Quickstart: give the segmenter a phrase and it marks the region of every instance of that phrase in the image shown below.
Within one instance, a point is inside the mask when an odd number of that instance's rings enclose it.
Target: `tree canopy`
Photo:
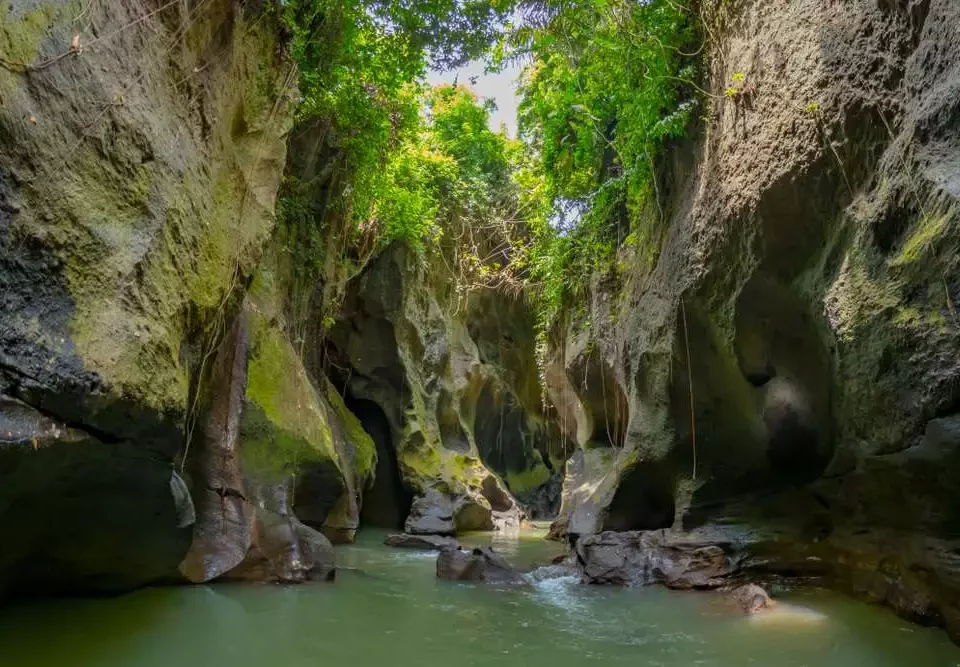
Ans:
[[[657,162],[667,141],[683,135],[696,104],[690,81],[694,78],[696,25],[689,0],[429,0],[287,0],[280,9],[291,34],[291,52],[300,67],[300,119],[323,119],[336,132],[339,163],[345,173],[338,212],[359,236],[373,237],[376,248],[399,240],[422,254],[440,246],[445,238],[472,239],[461,256],[470,258],[472,279],[501,276],[492,283],[522,285],[537,305],[542,331],[546,331],[575,291],[588,284],[590,275],[616,272],[618,252],[639,243],[655,247],[655,222],[640,213],[657,201]],[[487,128],[489,108],[464,87],[446,86],[431,89],[422,82],[428,67],[450,67],[482,56],[495,67],[511,61],[523,63],[518,141]]]

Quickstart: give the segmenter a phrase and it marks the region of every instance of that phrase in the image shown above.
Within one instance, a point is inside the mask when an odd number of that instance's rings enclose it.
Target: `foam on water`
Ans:
[[[581,585],[579,577],[571,573],[568,568],[557,565],[551,565],[538,568],[526,576],[534,588],[534,596],[539,603],[547,604],[570,612],[581,611],[584,605],[578,591]]]

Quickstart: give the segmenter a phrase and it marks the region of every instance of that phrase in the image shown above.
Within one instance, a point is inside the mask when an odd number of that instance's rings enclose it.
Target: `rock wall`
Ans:
[[[588,321],[611,323],[603,328],[573,323],[558,337],[547,374],[550,393],[578,450],[567,464],[562,509],[553,533],[577,536],[607,530],[729,525],[754,548],[751,566],[764,573],[812,574],[893,607],[914,620],[943,625],[960,634],[957,501],[960,408],[960,270],[960,169],[960,36],[960,7],[949,0],[829,3],[818,0],[755,2],[741,0],[707,13],[709,109],[700,136],[674,148],[662,171],[665,217],[648,221],[662,236],[628,257],[633,268],[620,286],[594,285]]]
[[[203,582],[216,579],[297,580],[332,576],[331,542],[352,541],[368,495],[368,521],[406,522],[416,532],[441,532],[518,525],[521,510],[507,486],[543,512],[558,495],[557,467],[546,447],[532,360],[529,317],[521,304],[478,294],[456,315],[439,273],[399,249],[387,253],[358,281],[340,325],[361,332],[327,337],[345,252],[323,211],[297,224],[286,217],[278,227],[274,210],[283,173],[335,173],[336,151],[324,126],[299,127],[286,163],[297,81],[272,2],[17,2],[0,8],[0,141],[7,148],[0,160],[0,469],[0,525],[11,540],[0,556],[0,595],[123,590],[157,580]],[[503,343],[493,331],[468,330],[515,318]],[[332,358],[358,370],[349,380],[328,364]],[[317,198],[329,197],[333,186],[315,178]],[[551,480],[553,493],[538,493]]]
[[[517,527],[521,514],[548,514],[558,501],[557,471],[563,458],[542,411],[530,316],[525,304],[502,294],[483,290],[461,296],[440,257],[431,264],[402,246],[394,246],[379,255],[348,290],[342,313],[329,338],[329,355],[348,396],[369,406],[365,413],[368,430],[379,433],[379,448],[390,447],[400,469],[403,486],[416,494],[404,526],[410,533],[453,534],[464,531]],[[383,426],[368,426],[376,415]]]
[[[261,579],[328,575],[331,554],[323,537],[297,522],[290,508],[304,505],[306,515],[334,535],[356,528],[351,506],[373,464],[371,447],[348,462],[359,428],[332,390],[304,378],[278,318],[267,312],[270,294],[243,297],[274,229],[274,205],[285,162],[296,80],[270,2],[19,2],[0,8],[0,233],[0,517],[7,540],[0,559],[0,594],[120,590],[160,579],[201,581],[230,574]],[[296,493],[290,476],[303,470],[302,480],[323,474],[335,481],[322,500]],[[293,452],[291,461],[276,462],[274,449]],[[309,417],[298,422],[300,404]]]

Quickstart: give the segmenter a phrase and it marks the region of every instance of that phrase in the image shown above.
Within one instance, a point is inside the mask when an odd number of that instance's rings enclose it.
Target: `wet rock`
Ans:
[[[457,499],[454,505],[453,522],[457,533],[485,531],[490,531],[496,528],[489,500],[466,496]]]
[[[192,526],[196,520],[196,512],[193,501],[186,483],[175,471],[171,471],[170,484],[170,489],[176,509],[178,518],[177,527],[184,528]]]
[[[301,560],[305,572],[305,576],[310,580],[332,581],[335,577],[336,569],[335,551],[330,541],[320,532],[298,522],[295,526],[295,533],[299,544]]]
[[[739,558],[728,554],[727,550],[710,536],[664,530],[650,531],[606,532],[582,537],[577,541],[575,549],[583,570],[584,581],[588,583],[639,586],[660,583],[671,588],[686,589],[718,588],[738,568]]]
[[[776,603],[763,588],[754,584],[748,584],[736,588],[728,594],[730,599],[734,602],[746,613],[755,613],[765,609],[774,607]]]
[[[12,448],[16,446],[28,446],[36,449],[60,442],[76,442],[89,436],[79,430],[68,427],[45,415],[26,403],[8,396],[0,395],[0,448]]]
[[[957,88],[958,54],[948,27],[960,21],[960,4],[941,1],[898,6],[846,4],[833,15],[783,0],[742,3],[736,30],[720,32],[718,50],[726,55],[709,78],[718,95],[737,71],[762,93],[751,110],[731,104],[708,124],[708,144],[670,152],[675,193],[664,209],[676,211],[653,262],[608,287],[600,281],[577,306],[586,308],[590,322],[611,322],[610,327],[567,327],[548,354],[547,389],[570,437],[581,447],[568,462],[560,515],[551,533],[559,538],[596,533],[605,528],[650,528],[648,516],[672,526],[728,524],[733,516],[760,535],[750,544],[749,568],[786,577],[817,580],[890,606],[905,617],[958,630],[960,446],[958,406],[960,330],[955,307],[960,302],[958,213],[957,96],[942,92]],[[633,544],[624,556],[596,544],[586,553],[595,578],[623,582],[663,578],[646,564],[652,551]],[[666,484],[666,495],[648,500],[643,467]],[[852,139],[842,148],[817,141],[824,132]],[[900,108],[902,121],[888,126],[882,108]],[[804,99],[813,99],[818,120],[804,116]],[[805,20],[784,22],[788,4]],[[606,436],[619,447],[596,447]],[[880,84],[886,80],[911,82],[911,86]],[[599,571],[602,555],[611,572]],[[628,557],[640,561],[624,571]]]
[[[951,415],[951,416],[931,420],[926,424],[923,447],[934,455],[947,455],[960,448],[960,415]]]
[[[451,536],[455,534],[456,530],[454,522],[454,509],[453,502],[446,496],[432,489],[428,489],[426,493],[415,498],[404,526],[405,532],[414,535],[440,535]]]
[[[491,518],[494,530],[504,533],[510,534],[514,534],[519,532],[522,526],[524,515],[523,511],[518,507],[514,506],[510,510],[504,511],[492,511]]]
[[[239,458],[239,438],[247,381],[248,326],[246,317],[240,316],[235,320],[213,363],[210,384],[216,388],[206,413],[202,436],[195,445],[190,462],[191,476],[195,481],[193,495],[196,515],[193,530],[193,541],[179,568],[182,575],[188,582],[201,583],[220,577],[243,562],[252,543],[251,526],[255,517],[254,507],[247,501],[247,490]]]
[[[396,460],[403,486],[417,493],[404,527],[406,533],[451,535],[463,531],[512,529],[516,523],[494,513],[510,512],[519,506],[513,490],[535,499],[550,477],[550,456],[563,454],[552,451],[551,422],[542,417],[529,308],[525,303],[494,292],[470,295],[466,303],[453,303],[446,279],[397,243],[371,260],[361,276],[350,284],[339,319],[327,338],[334,365],[345,370],[343,379],[349,402],[373,403],[384,419],[378,442],[387,443]]]
[[[441,579],[459,581],[474,581],[498,584],[523,584],[527,583],[526,579],[508,563],[505,559],[490,548],[483,547],[466,550],[459,548],[446,547],[442,549],[437,559],[436,570],[437,578]]]
[[[448,547],[458,548],[459,544],[456,539],[449,537],[434,535],[389,534],[384,540],[384,544],[391,547],[427,550],[441,550]]]
[[[200,440],[203,400],[193,392],[206,381],[212,349],[236,312],[238,293],[248,281],[275,220],[273,208],[282,173],[293,106],[284,76],[290,64],[279,45],[280,22],[221,1],[197,7],[191,25],[203,27],[171,53],[170,38],[183,37],[182,26],[168,11],[147,13],[141,1],[120,0],[85,12],[83,34],[116,36],[102,43],[95,59],[63,61],[34,78],[4,70],[0,130],[5,145],[0,164],[0,392],[24,401],[18,409],[6,399],[0,411],[0,523],[5,537],[0,560],[0,594],[8,581],[16,593],[114,592],[160,580],[173,580],[190,544],[194,517],[212,539],[219,518],[240,519],[226,493],[241,489],[233,483],[216,484],[170,473],[186,448]],[[3,32],[31,43],[19,56],[27,62],[45,61],[63,51],[63,34],[73,30],[74,12],[64,4],[4,9]],[[193,70],[196,96],[170,87]],[[67,166],[62,156],[74,145],[84,156]],[[215,67],[197,67],[218,52]],[[82,115],[108,106],[111,113]],[[27,128],[23,118],[40,119]]]
[[[302,524],[294,518],[259,509],[254,524],[252,545],[242,562],[223,576],[225,580],[296,583],[311,580],[331,581],[335,576],[335,556],[332,544],[322,533]]]

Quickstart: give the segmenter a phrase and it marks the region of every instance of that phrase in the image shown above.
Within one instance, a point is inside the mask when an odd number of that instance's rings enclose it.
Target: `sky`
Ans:
[[[509,136],[516,137],[516,118],[518,98],[516,92],[517,81],[522,67],[518,64],[512,64],[503,71],[495,74],[484,74],[486,63],[478,60],[456,69],[447,72],[429,71],[427,81],[433,85],[456,82],[468,87],[482,99],[491,99],[497,104],[497,110],[490,116],[489,125],[492,130],[499,131],[501,124],[505,125]],[[476,77],[475,84],[470,82],[470,77]]]

